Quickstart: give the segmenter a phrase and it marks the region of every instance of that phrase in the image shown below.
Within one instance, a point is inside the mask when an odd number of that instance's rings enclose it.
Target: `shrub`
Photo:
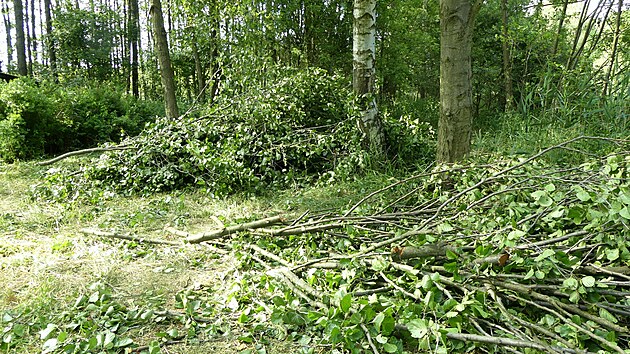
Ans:
[[[88,170],[88,175],[95,180],[101,180],[116,188],[127,191],[150,192],[173,189],[193,184],[204,186],[213,195],[225,195],[239,190],[260,191],[271,186],[281,186],[298,181],[306,181],[318,174],[326,172],[332,177],[336,172],[347,175],[361,166],[365,158],[360,148],[360,137],[357,131],[354,98],[345,80],[316,69],[299,71],[287,69],[285,75],[272,84],[251,87],[247,94],[225,95],[214,105],[206,108],[201,117],[176,120],[160,119],[137,137],[127,140],[137,148],[103,155],[97,164]]]
[[[137,135],[147,123],[164,112],[160,105],[149,101],[142,101],[117,93],[115,88],[104,86],[94,86],[84,83],[70,87],[62,88],[55,84],[37,84],[31,80],[23,78],[9,83],[0,84],[0,160],[11,162],[15,160],[41,157],[43,155],[58,154],[72,150],[92,147],[104,142],[119,142],[124,136]]]
[[[18,79],[5,84],[0,84],[0,159],[9,162],[20,159],[26,159],[56,150],[58,141],[54,136],[63,131],[63,127],[54,117],[53,102],[36,88],[33,83],[27,79]]]
[[[120,94],[116,89],[105,86],[93,87],[89,85],[73,87],[57,91],[57,105],[59,110],[57,117],[71,127],[72,134],[66,138],[66,150],[78,149],[95,146],[105,142],[119,142],[124,135],[137,135],[148,121],[153,120],[156,115],[163,113],[162,108]]]

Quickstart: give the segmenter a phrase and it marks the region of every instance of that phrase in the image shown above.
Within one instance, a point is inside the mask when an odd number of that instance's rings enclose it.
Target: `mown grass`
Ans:
[[[239,281],[239,263],[231,253],[223,252],[213,246],[191,245],[179,247],[140,244],[82,234],[80,228],[91,228],[128,233],[142,237],[174,240],[178,237],[163,232],[166,225],[190,232],[217,229],[217,219],[226,225],[277,214],[300,214],[307,210],[343,210],[369,192],[391,182],[393,177],[378,173],[369,173],[355,181],[273,192],[264,196],[234,195],[224,199],[214,199],[197,189],[144,196],[125,197],[106,194],[57,202],[38,200],[31,193],[34,187],[42,182],[47,169],[30,162],[0,165],[0,285],[0,313],[23,316],[20,320],[31,328],[22,338],[14,339],[8,353],[39,353],[44,342],[37,333],[49,323],[57,321],[64,312],[72,311],[79,295],[91,293],[94,284],[104,284],[111,289],[112,297],[129,307],[174,308],[176,294],[188,288],[208,287],[218,298],[226,297],[234,283]],[[270,353],[293,353],[291,341],[272,341],[268,343],[247,343],[238,340],[239,332],[244,330],[230,314],[225,313],[228,330],[218,337],[199,337],[200,342],[169,345],[168,350],[175,353],[233,353],[264,347]],[[171,321],[164,324],[154,323],[131,330],[130,334],[138,345],[145,345],[156,338],[156,334],[173,327],[184,333],[187,325]],[[61,163],[67,167],[80,162],[69,158]]]

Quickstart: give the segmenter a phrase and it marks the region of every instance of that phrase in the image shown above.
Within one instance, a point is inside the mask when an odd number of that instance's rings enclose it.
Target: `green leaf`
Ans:
[[[376,271],[379,272],[384,270],[389,266],[389,262],[383,257],[376,257],[371,263],[371,268]]]
[[[385,343],[383,346],[383,349],[388,353],[394,353],[398,352],[398,347],[394,344],[389,343]]]
[[[591,198],[590,194],[582,189],[580,189],[576,195],[579,200],[583,202],[585,202],[591,200]]]
[[[599,316],[611,322],[616,323],[618,322],[617,318],[604,308],[599,307]]]
[[[554,255],[555,255],[555,251],[551,249],[547,248],[539,255],[534,259],[535,262],[539,262]]]
[[[438,225],[437,228],[438,233],[444,233],[449,232],[454,230],[454,228],[450,223],[446,222],[443,223]]]
[[[55,324],[50,323],[48,324],[47,324],[46,328],[42,330],[39,332],[40,336],[40,340],[41,338],[42,340],[50,338],[51,334],[59,327]]]
[[[456,253],[449,249],[446,250],[446,255],[447,259],[452,260],[457,259],[458,257]]]
[[[385,335],[389,335],[394,331],[395,327],[395,320],[391,315],[387,315],[382,322],[381,329],[382,334]]]
[[[618,259],[620,254],[619,255],[619,250],[618,248],[614,248],[612,249],[608,249],[604,252],[606,252],[606,256],[609,261],[614,261]]]
[[[412,319],[407,325],[412,337],[415,338],[420,339],[427,335],[428,331],[427,324],[425,320],[421,319]]]
[[[59,344],[57,338],[50,338],[44,342],[42,349],[42,353],[50,353],[54,351],[58,348]]]
[[[553,199],[545,195],[543,196],[542,196],[537,200],[537,204],[543,207],[547,207],[552,205],[553,203]]]
[[[533,268],[530,268],[530,269],[526,275],[525,274],[524,280],[527,280],[533,277],[535,272]]]
[[[344,313],[348,313],[352,303],[352,295],[349,293],[348,292],[340,301],[340,308]]]
[[[510,240],[518,240],[522,237],[526,235],[526,232],[525,232],[521,230],[514,230],[509,233],[508,234],[507,238]]]
[[[579,293],[578,291],[574,291],[570,293],[569,301],[573,303],[577,303],[579,301],[580,297]]]
[[[133,340],[131,338],[127,337],[123,338],[122,338],[116,341],[115,346],[115,347],[120,348],[128,346],[132,344],[133,344]]]
[[[375,341],[381,344],[384,344],[388,342],[388,338],[387,337],[380,334],[373,339],[377,340]]]
[[[628,220],[630,220],[630,207],[628,206],[625,207],[619,211],[619,215],[624,218]]]
[[[586,276],[581,279],[582,285],[588,288],[592,287],[594,286],[596,281],[594,277],[592,276]]]
[[[564,215],[565,209],[563,208],[558,207],[553,211],[549,213],[549,217],[556,219],[560,218]]]
[[[568,278],[563,281],[563,287],[570,289],[577,289],[577,288],[579,285],[578,280],[572,277]]]
[[[381,325],[385,317],[385,315],[381,312],[377,314],[373,320],[373,322],[377,331],[380,331]]]

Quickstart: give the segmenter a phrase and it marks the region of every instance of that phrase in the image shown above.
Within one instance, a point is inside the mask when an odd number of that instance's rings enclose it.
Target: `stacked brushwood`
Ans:
[[[421,349],[442,348],[450,352],[484,348],[489,351],[514,351],[520,348],[542,352],[576,353],[601,351],[623,353],[630,345],[630,252],[627,246],[630,239],[630,157],[626,142],[618,142],[622,147],[617,152],[577,166],[561,167],[543,162],[544,155],[557,150],[572,150],[570,141],[545,150],[527,159],[503,161],[475,165],[440,167],[433,171],[413,176],[370,194],[342,214],[303,215],[287,225],[258,229],[255,233],[278,240],[299,235],[318,245],[318,251],[308,256],[250,245],[251,257],[313,307],[325,312],[329,307],[338,308],[351,296],[349,314],[360,313],[364,303],[359,299],[373,297],[369,302],[397,304],[391,314],[396,323],[392,335],[407,331]],[[382,341],[371,340],[390,330],[373,325],[369,315],[363,312],[361,327],[370,348],[377,352]],[[331,279],[330,273],[351,273],[334,288],[321,279]],[[410,305],[419,311],[404,312]]]
[[[396,182],[369,194],[342,212],[307,213],[297,216],[278,216],[195,234],[169,229],[190,243],[211,242],[216,239],[239,235],[239,253],[253,275],[266,284],[260,302],[269,304],[259,309],[286,326],[321,330],[323,342],[342,345],[354,352],[400,352],[404,351],[459,352],[467,351],[573,353],[610,352],[627,353],[630,343],[630,159],[628,140],[580,137],[543,150],[529,158],[493,160],[474,164],[441,166]],[[550,163],[549,157],[584,154],[577,146],[595,141],[616,144],[615,153],[592,157],[579,164]],[[277,317],[271,303],[294,316]]]

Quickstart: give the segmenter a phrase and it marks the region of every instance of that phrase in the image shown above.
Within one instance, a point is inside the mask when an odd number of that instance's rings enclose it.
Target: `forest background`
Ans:
[[[630,130],[630,3],[621,0],[541,1],[394,0],[386,1],[270,0],[223,1],[167,0],[0,1],[0,71],[20,77],[0,84],[0,256],[1,349],[10,352],[261,352],[516,352],[629,352],[630,202],[628,138]],[[448,71],[444,54],[452,48],[464,64]],[[64,160],[41,160],[70,152]]]

